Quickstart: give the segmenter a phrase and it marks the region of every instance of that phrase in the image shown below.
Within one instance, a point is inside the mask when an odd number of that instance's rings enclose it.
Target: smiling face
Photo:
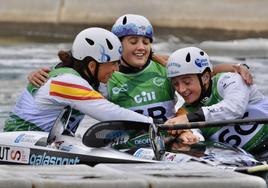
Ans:
[[[99,65],[98,80],[103,83],[107,83],[108,81],[112,76],[113,72],[118,71],[119,67],[118,65],[118,61],[113,61],[115,62],[110,62],[103,64],[101,64]]]
[[[132,66],[138,68],[142,67],[147,61],[149,57],[150,53],[151,46],[150,39],[142,36],[125,36],[127,37],[123,37],[122,42],[123,51],[122,55],[125,61]],[[123,62],[122,62],[123,64],[125,63]]]
[[[118,61],[115,61],[106,63],[102,64],[99,64],[98,77],[98,81],[103,83],[107,83],[108,81],[112,76],[113,72],[117,71],[119,70]],[[95,74],[96,66],[97,63],[95,61],[91,61],[88,65],[88,68],[92,74],[93,75]]]
[[[201,92],[201,88],[199,80],[197,75],[195,74],[190,74],[186,75],[179,76],[172,78],[172,84],[175,89],[184,99],[187,104],[191,104],[198,100],[200,96]]]

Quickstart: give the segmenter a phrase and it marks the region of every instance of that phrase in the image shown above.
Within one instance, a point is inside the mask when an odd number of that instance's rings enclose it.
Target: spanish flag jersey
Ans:
[[[95,90],[90,86],[88,82],[81,77],[76,71],[70,68],[58,68],[60,69],[55,69],[49,73],[50,77],[46,83],[41,88],[36,88],[30,85],[25,90],[19,98],[8,120],[6,121],[4,131],[27,130],[33,130],[50,131],[55,120],[64,107],[70,106],[73,110],[69,127],[74,133],[78,125],[84,116],[87,115],[94,119],[101,121],[116,120],[131,120],[145,122],[152,122],[151,118],[142,115],[123,108],[110,102],[104,98],[102,94]]]

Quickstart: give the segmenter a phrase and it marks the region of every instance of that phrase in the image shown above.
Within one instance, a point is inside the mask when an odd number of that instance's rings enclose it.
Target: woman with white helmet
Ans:
[[[220,73],[211,78],[212,67],[208,55],[201,49],[194,47],[188,47],[176,51],[169,57],[167,65],[167,76],[171,78],[172,84],[176,91],[184,98],[185,102],[184,106],[188,113],[169,120],[165,124],[171,124],[202,121],[214,121],[227,120],[241,118],[257,118],[268,117],[268,99],[259,92],[254,85],[250,86],[246,85],[240,75],[236,73]],[[227,143],[241,147],[250,152],[254,153],[254,149],[264,140],[268,138],[268,126],[260,125],[247,125],[249,126],[233,127],[235,126],[201,129],[202,133],[205,138],[210,140]]]
[[[147,117],[129,110],[120,107],[106,100],[98,91],[99,83],[106,83],[114,71],[118,70],[118,62],[121,56],[121,44],[118,38],[111,32],[101,28],[89,28],[80,32],[76,37],[72,46],[71,52],[60,51],[59,56],[63,63],[58,64],[49,74],[49,78],[47,82],[39,88],[29,84],[18,100],[9,118],[7,119],[4,130],[7,131],[30,130],[49,131],[52,127],[53,123],[64,107],[70,106],[73,110],[68,129],[75,132],[79,123],[85,114],[100,121],[111,120],[132,120],[146,122],[152,122],[152,118]]]

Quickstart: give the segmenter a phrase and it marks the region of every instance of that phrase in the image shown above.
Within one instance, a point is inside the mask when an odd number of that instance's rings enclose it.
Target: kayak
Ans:
[[[253,156],[238,148],[219,143],[207,142],[202,142],[186,147],[187,146],[179,147],[176,141],[171,144],[162,144],[162,139],[158,134],[151,136],[155,133],[146,123],[126,121],[120,121],[100,122],[90,127],[84,134],[82,139],[74,136],[70,136],[67,124],[71,114],[71,108],[67,107],[62,111],[56,120],[50,132],[32,131],[27,131],[5,132],[0,133],[0,164],[14,164],[37,165],[65,165],[86,164],[92,166],[101,163],[145,163],[168,162],[186,162],[190,160],[199,161],[214,166],[224,166],[237,167],[254,166],[260,164]],[[166,150],[162,149],[163,145],[170,145]],[[148,152],[151,155],[148,158]],[[126,145],[130,147],[125,148]]]
[[[86,164],[92,166],[101,163],[151,163],[155,161],[151,160],[147,160],[141,159],[109,147],[104,148],[88,147],[82,143],[81,139],[66,133],[68,133],[67,126],[71,113],[71,108],[67,107],[61,112],[57,118],[50,132],[34,131],[27,131],[5,132],[0,133],[0,164],[13,164],[36,165],[67,165]]]
[[[0,164],[14,164],[37,165],[66,165],[85,164],[93,166],[99,163],[130,163],[153,162],[146,160],[137,158],[129,154],[110,148],[90,148],[82,144],[81,139],[74,137],[62,135],[60,140],[51,144],[47,144],[47,139],[49,134],[45,132],[33,131],[20,131],[16,132],[6,132],[0,133]]]

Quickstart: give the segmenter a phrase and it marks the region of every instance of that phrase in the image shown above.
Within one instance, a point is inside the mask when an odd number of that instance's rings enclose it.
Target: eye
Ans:
[[[186,57],[186,62],[190,62],[191,61],[191,57],[189,52]]]
[[[107,38],[106,41],[106,42],[109,49],[112,50],[113,49],[113,45],[111,43]]]
[[[88,38],[84,39],[88,42],[87,43],[91,45],[91,46],[94,45],[94,41]]]
[[[202,55],[203,57],[204,53],[203,51],[202,51],[200,51],[200,55]]]
[[[150,44],[150,40],[148,38],[144,38],[143,40],[143,44],[147,45]]]
[[[123,24],[124,26],[127,22],[127,18],[126,15],[123,19]]]

